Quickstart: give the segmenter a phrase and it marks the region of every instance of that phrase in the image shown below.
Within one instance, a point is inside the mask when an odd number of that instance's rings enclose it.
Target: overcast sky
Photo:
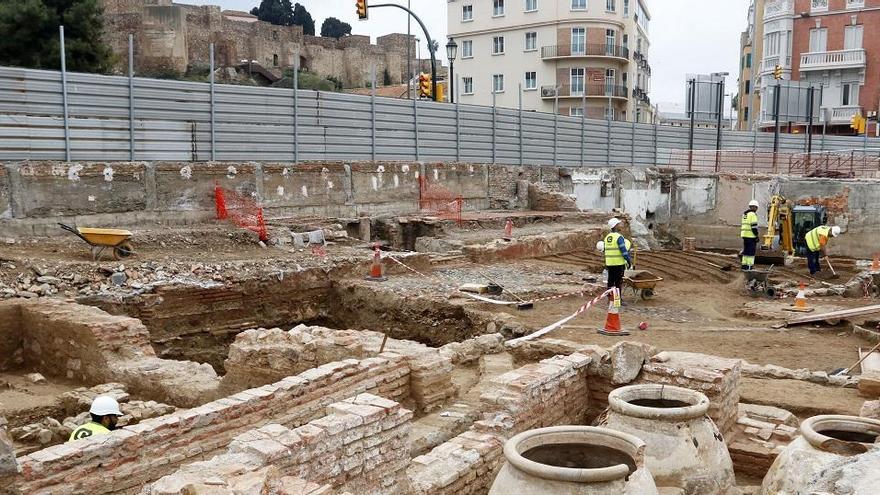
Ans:
[[[652,102],[660,104],[661,109],[673,110],[673,104],[683,104],[685,97],[685,74],[693,73],[729,72],[728,92],[735,88],[738,71],[740,33],[745,29],[749,0],[648,0],[648,7],[652,15],[650,30],[651,48],[649,58],[652,68],[652,89],[650,93]],[[393,8],[372,9],[368,21],[357,21],[353,0],[300,0],[315,20],[317,34],[325,17],[333,16],[351,24],[355,33],[374,37],[394,32],[406,32],[407,17],[403,11]],[[429,31],[443,46],[446,41],[446,0],[411,0],[412,9],[426,24]],[[259,0],[175,0],[179,3],[216,4],[226,9],[248,11],[259,4]],[[412,32],[422,40],[421,29],[413,22]],[[406,0],[383,0],[382,3],[399,3],[406,6]],[[427,45],[422,41],[422,57],[427,58]]]

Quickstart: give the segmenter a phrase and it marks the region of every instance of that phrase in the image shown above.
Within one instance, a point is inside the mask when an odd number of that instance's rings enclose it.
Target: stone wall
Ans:
[[[50,376],[73,380],[89,385],[111,382],[124,383],[131,392],[179,406],[190,407],[214,398],[220,381],[211,366],[186,361],[170,361],[157,358],[150,344],[149,333],[140,321],[128,317],[111,315],[97,308],[51,299],[41,299],[31,301],[11,300],[0,303],[0,343],[5,343],[8,355],[21,362],[16,363]],[[5,319],[3,315],[16,315],[17,319]]]
[[[240,434],[270,424],[277,424],[290,428],[295,428],[324,415],[323,411],[332,403],[362,393],[369,392],[394,401],[405,400],[409,390],[409,370],[403,358],[393,354],[384,354],[378,357],[331,363],[259,388],[252,389],[190,409],[183,410],[114,431],[109,434],[51,447],[18,459],[22,469],[21,474],[0,479],[0,493],[29,493],[36,492],[101,494],[129,491],[173,472],[184,464],[220,453]]]
[[[186,465],[176,472],[157,481],[143,492],[153,495],[169,495],[216,490],[218,484],[240,483],[243,476],[252,473],[261,473],[254,476],[261,485],[280,484],[287,486],[283,493],[301,493],[291,479],[281,481],[285,476],[364,495],[380,495],[406,492],[407,481],[405,471],[409,461],[407,442],[413,412],[402,409],[398,403],[369,394],[361,394],[326,407],[327,415],[294,429],[277,424],[270,424],[237,436],[230,444],[227,452],[209,460]],[[264,490],[245,491],[239,493],[264,493]]]
[[[355,35],[339,39],[304,36],[301,26],[278,26],[259,21],[245,22],[228,15],[219,6],[178,4],[163,0],[100,0],[104,8],[105,39],[119,58],[117,69],[121,74],[127,71],[128,33],[134,34],[135,71],[140,74],[184,73],[190,65],[208,66],[211,41],[215,44],[215,59],[218,66],[237,66],[243,60],[254,60],[271,72],[281,75],[283,69],[299,64],[306,70],[341,80],[346,87],[363,87],[370,79],[370,65],[377,64],[377,80],[381,83],[384,71],[388,69],[392,84],[399,84],[409,78],[406,73],[408,50],[414,67],[419,66],[415,56],[415,43],[407,44],[407,35],[395,34],[379,37],[375,45],[370,44],[369,37]]]

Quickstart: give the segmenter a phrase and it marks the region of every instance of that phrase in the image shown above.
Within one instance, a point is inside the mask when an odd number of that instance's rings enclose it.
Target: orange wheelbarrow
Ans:
[[[134,254],[132,245],[129,241],[132,236],[131,232],[126,230],[94,228],[78,228],[59,223],[58,225],[64,230],[72,233],[80,238],[90,246],[91,255],[93,260],[98,260],[104,251],[111,248],[115,260],[120,260],[126,259]]]

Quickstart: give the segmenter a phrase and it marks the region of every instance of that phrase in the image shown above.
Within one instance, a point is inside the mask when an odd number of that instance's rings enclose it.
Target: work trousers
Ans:
[[[605,266],[608,274],[607,288],[617,287],[619,289],[622,289],[623,280],[626,268],[626,265],[620,265],[616,266]]]
[[[743,251],[741,264],[744,270],[749,269],[755,264],[755,257],[757,249],[758,239],[756,238],[742,238],[743,242]]]
[[[806,253],[807,263],[811,276],[821,271],[821,266],[820,261],[821,251],[817,251],[815,252],[808,249]]]

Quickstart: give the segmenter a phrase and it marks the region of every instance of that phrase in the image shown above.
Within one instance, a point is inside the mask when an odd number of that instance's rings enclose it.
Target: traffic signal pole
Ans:
[[[406,7],[396,4],[381,4],[371,5],[367,4],[367,9],[386,7],[394,7],[406,11],[421,27],[425,35],[427,41],[431,59],[431,73],[432,95],[432,99],[436,101],[438,96],[437,89],[436,57],[435,52],[434,43],[425,25],[419,17]]]

